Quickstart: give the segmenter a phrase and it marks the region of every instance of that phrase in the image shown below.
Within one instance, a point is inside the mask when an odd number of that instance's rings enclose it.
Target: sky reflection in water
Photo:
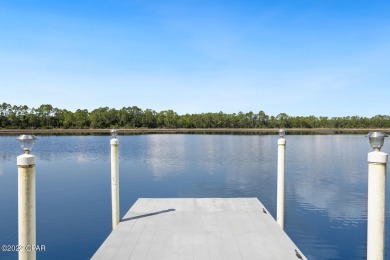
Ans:
[[[123,216],[138,197],[258,197],[274,217],[276,210],[276,175],[277,135],[162,135],[143,135],[120,136],[120,177],[121,215]],[[371,149],[366,138],[361,135],[287,135],[286,166],[286,231],[309,259],[365,259],[367,203],[367,154]],[[39,136],[33,151],[37,158],[37,243],[46,245],[47,252],[38,252],[39,259],[89,259],[108,235],[111,228],[110,167],[109,136]],[[17,244],[17,177],[16,158],[21,152],[15,136],[1,136],[0,141],[0,201],[3,209],[0,213],[0,243],[5,244]],[[18,254],[0,251],[0,259],[14,259]],[[390,145],[385,144],[383,151],[388,153]],[[389,227],[385,238],[389,242]],[[387,204],[387,221],[389,220],[389,208]],[[385,252],[390,253],[388,245]]]

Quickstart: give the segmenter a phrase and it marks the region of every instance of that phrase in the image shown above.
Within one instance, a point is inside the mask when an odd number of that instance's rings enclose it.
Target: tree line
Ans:
[[[257,113],[252,112],[227,114],[222,112],[178,115],[174,110],[166,110],[158,112],[151,109],[142,109],[136,106],[126,107],[119,109],[106,107],[102,107],[95,109],[90,112],[86,109],[79,109],[74,112],[63,109],[56,108],[49,104],[43,104],[36,108],[30,108],[24,104],[20,106],[3,103],[0,106],[0,128],[15,129],[43,129],[62,128],[66,129],[111,128],[214,128],[278,128],[282,127],[287,128],[390,128],[390,116],[386,115],[377,115],[370,118],[357,116],[333,117],[319,116],[289,116],[285,113],[281,113],[276,116],[270,116],[261,111]]]

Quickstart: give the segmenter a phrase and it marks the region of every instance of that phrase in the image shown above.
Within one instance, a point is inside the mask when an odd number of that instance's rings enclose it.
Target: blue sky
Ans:
[[[390,113],[390,1],[345,1],[341,0],[311,1],[183,1],[125,1],[120,0],[104,1],[97,0],[81,1],[41,1],[1,0],[0,5],[0,102],[37,107],[42,104],[51,104],[55,107],[74,111],[78,108],[92,110],[99,107],[121,108],[134,105],[143,109],[150,108],[158,111],[172,109],[180,114],[210,112],[236,113],[262,110],[270,116],[285,112],[289,115],[342,116],[352,115],[371,116]]]

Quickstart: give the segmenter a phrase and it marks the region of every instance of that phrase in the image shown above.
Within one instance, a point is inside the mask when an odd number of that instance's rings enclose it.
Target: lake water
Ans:
[[[153,134],[120,136],[120,211],[122,217],[139,197],[257,197],[265,205],[272,215],[276,216],[276,191],[277,135],[229,135]],[[372,150],[365,135],[287,135],[285,182],[286,188],[285,231],[309,259],[366,259],[367,180],[367,153]],[[111,232],[110,136],[39,136],[32,153],[36,156],[37,244],[45,246],[46,252],[37,252],[37,259],[89,259]],[[16,136],[0,136],[0,241],[2,245],[17,245],[17,173],[16,158],[21,152]],[[390,227],[386,227],[386,254],[390,256]],[[0,252],[0,259],[17,259],[17,253]],[[389,187],[387,188],[387,199],[386,222],[389,223]],[[382,151],[389,153],[390,143],[385,144]]]

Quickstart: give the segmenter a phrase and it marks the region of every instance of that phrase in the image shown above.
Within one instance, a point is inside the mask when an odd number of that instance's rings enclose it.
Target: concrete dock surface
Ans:
[[[304,255],[281,228],[257,198],[140,198],[129,210],[118,225],[91,258],[96,260],[123,259],[203,259],[217,260],[222,259],[240,259],[244,260],[259,259],[294,259],[307,259]]]

